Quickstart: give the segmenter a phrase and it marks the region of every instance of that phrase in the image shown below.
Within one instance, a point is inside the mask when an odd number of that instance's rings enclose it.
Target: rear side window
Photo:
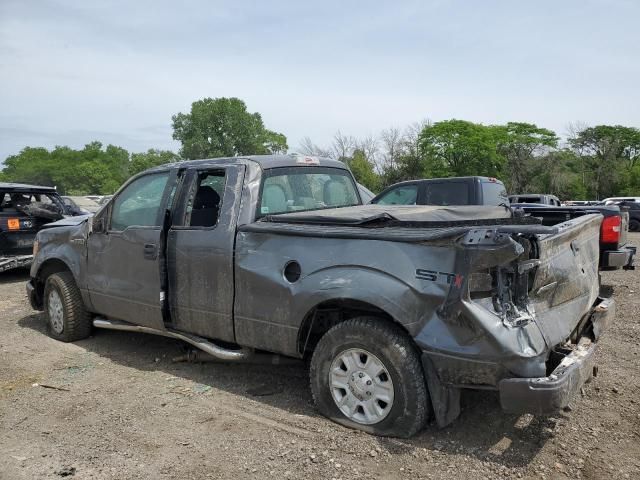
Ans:
[[[430,205],[438,205],[442,206],[453,205],[470,205],[469,192],[469,185],[465,182],[444,182],[440,183],[426,183],[426,195],[425,204]]]
[[[483,196],[483,204],[496,206],[503,205],[509,205],[509,198],[506,191],[505,187],[502,183],[496,182],[482,182]]]
[[[384,205],[415,205],[417,200],[418,192],[418,186],[415,184],[411,185],[407,185],[396,187],[383,195],[374,203]]]
[[[120,231],[133,226],[159,226],[159,212],[164,191],[169,176],[169,172],[163,172],[161,173],[146,175],[135,180],[128,185],[117,197],[114,201],[110,229]]]
[[[198,177],[198,182],[197,189],[193,198],[189,203],[188,210],[189,219],[187,223],[192,227],[212,227],[217,224],[223,197],[225,184],[225,171],[210,171],[200,173]]]

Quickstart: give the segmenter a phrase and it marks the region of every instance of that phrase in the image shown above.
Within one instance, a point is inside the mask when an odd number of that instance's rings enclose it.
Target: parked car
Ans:
[[[97,200],[99,205],[102,206],[108,202],[113,196],[114,195],[106,195],[102,196]]]
[[[512,204],[523,203],[539,204],[556,206],[560,206],[562,205],[559,199],[555,195],[543,194],[521,194],[517,195],[510,195],[509,199]]]
[[[311,392],[320,412],[339,423],[375,434],[408,437],[418,432],[432,415],[442,427],[458,417],[462,387],[497,390],[502,407],[509,412],[551,413],[566,406],[591,374],[597,341],[614,316],[614,300],[599,298],[598,235],[603,216],[593,213],[546,227],[533,217],[515,216],[510,208],[478,206],[446,207],[438,206],[362,205],[356,184],[345,164],[327,159],[285,155],[189,161],[154,168],[131,178],[95,216],[63,219],[38,233],[27,293],[33,308],[44,310],[49,334],[62,342],[87,338],[94,327],[151,333],[181,339],[220,359],[241,362],[259,350],[309,360]],[[503,192],[494,182],[488,182],[496,203]]]
[[[84,215],[94,213],[100,209],[101,204],[97,201],[85,196],[63,196],[62,199],[65,204],[69,210],[76,212],[77,215]]]
[[[639,203],[640,201],[640,197],[609,197],[607,198],[606,198],[601,201],[603,204],[623,202],[634,202]]]
[[[629,231],[637,232],[640,231],[640,203],[633,201],[623,201],[614,203],[622,209],[628,211],[629,219]]]
[[[570,206],[583,206],[598,205],[602,205],[603,203],[598,201],[586,200],[569,200],[562,202],[563,205]]]
[[[487,177],[473,176],[471,177],[457,177],[413,180],[397,183],[386,188],[371,201],[372,204],[389,205],[492,205],[496,206],[509,204],[509,200],[503,183],[495,178]]]
[[[33,242],[37,232],[47,223],[60,219],[67,215],[75,214],[67,208],[53,187],[38,186],[14,183],[0,183],[0,272],[15,268],[30,265]]]
[[[602,270],[620,269],[633,270],[636,251],[636,247],[629,244],[627,236],[629,229],[629,211],[616,205],[564,206],[559,206],[522,203],[524,204],[512,204],[512,208],[519,209],[530,215],[540,218],[544,225],[554,225],[562,221],[590,214],[601,214],[603,218],[600,233],[599,264]]]

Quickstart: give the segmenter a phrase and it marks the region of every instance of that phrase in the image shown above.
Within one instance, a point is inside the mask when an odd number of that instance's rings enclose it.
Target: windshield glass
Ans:
[[[360,201],[354,181],[347,170],[325,167],[286,167],[266,170],[264,174],[260,194],[260,204],[257,217],[266,215],[359,205]]]

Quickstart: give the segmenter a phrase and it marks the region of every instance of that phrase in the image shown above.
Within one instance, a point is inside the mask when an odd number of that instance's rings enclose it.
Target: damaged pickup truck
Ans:
[[[311,392],[320,412],[339,423],[375,434],[408,437],[421,430],[432,416],[441,427],[458,417],[461,389],[497,389],[503,409],[512,412],[550,413],[565,407],[592,373],[597,340],[614,315],[614,301],[599,297],[598,248],[601,215],[586,215],[552,226],[542,226],[536,218],[517,215],[508,207],[362,206],[352,173],[339,161],[290,155],[190,161],[154,168],[131,179],[95,217],[86,219],[65,219],[39,232],[27,291],[33,308],[45,310],[50,336],[66,342],[88,337],[93,327],[152,333],[183,340],[218,358],[238,362],[265,351],[309,360]]]

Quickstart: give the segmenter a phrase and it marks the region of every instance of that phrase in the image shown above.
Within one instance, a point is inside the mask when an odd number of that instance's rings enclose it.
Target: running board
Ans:
[[[252,354],[252,350],[242,347],[238,350],[232,350],[223,348],[201,337],[194,335],[169,329],[163,330],[156,329],[149,327],[136,325],[121,321],[113,320],[109,320],[102,318],[94,318],[93,323],[94,327],[107,329],[147,333],[178,339],[186,342],[216,358],[226,361],[244,361]]]

